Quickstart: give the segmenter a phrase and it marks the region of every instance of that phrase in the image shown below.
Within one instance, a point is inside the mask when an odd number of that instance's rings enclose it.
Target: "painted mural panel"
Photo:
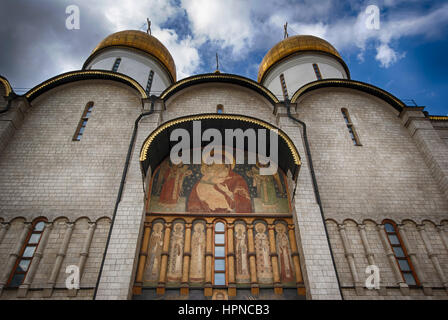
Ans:
[[[151,193],[148,212],[157,213],[189,213],[194,214],[199,213],[212,215],[216,213],[270,214],[275,213],[288,214],[290,210],[288,190],[284,173],[279,169],[275,175],[260,175],[260,164],[254,164],[186,164],[173,164],[168,157],[161,164],[154,174],[151,187]]]
[[[152,231],[149,243],[149,251],[148,258],[146,262],[145,270],[143,278],[144,282],[148,282],[153,283],[159,280],[160,265],[161,259],[161,255],[163,244],[163,232],[164,226],[162,222],[155,222],[152,227]]]
[[[168,282],[180,282],[182,277],[183,254],[184,248],[184,223],[178,221],[173,224],[173,228],[171,232],[170,247],[169,254],[168,267],[167,278]]]
[[[266,232],[267,228],[265,224],[261,222],[255,223],[255,241],[256,261],[257,275],[259,283],[272,283],[273,279],[272,267],[270,255],[269,242],[268,236]]]
[[[250,283],[250,274],[248,258],[248,253],[247,236],[246,227],[244,223],[240,222],[235,224],[235,247],[236,267],[235,265],[236,270],[235,275],[236,273],[236,283]]]
[[[205,272],[205,251],[206,245],[205,228],[205,224],[203,221],[199,221],[193,224],[193,231],[191,241],[191,253],[190,276],[190,282],[196,283],[200,283],[204,282]]]
[[[291,257],[291,250],[289,240],[287,233],[287,226],[282,223],[278,223],[275,225],[276,237],[276,245],[277,249],[281,282],[287,283],[294,282],[295,280],[293,264]]]

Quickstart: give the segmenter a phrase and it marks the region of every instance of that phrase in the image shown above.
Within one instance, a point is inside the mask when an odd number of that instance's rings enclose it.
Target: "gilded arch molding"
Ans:
[[[254,81],[248,78],[232,74],[214,73],[204,74],[192,76],[179,81],[169,87],[161,94],[160,98],[166,101],[168,99],[176,93],[180,91],[185,88],[189,87],[196,84],[207,83],[229,83],[239,85],[255,91],[263,96],[273,105],[279,102],[278,98],[268,89]]]
[[[5,78],[1,76],[0,77],[0,83],[4,86],[5,90],[5,96],[9,96],[12,91],[13,93],[13,91],[8,80]]]
[[[47,80],[33,88],[24,95],[30,102],[45,92],[49,91],[49,90],[64,84],[82,80],[102,79],[115,81],[123,83],[136,90],[139,92],[142,98],[148,98],[147,94],[140,84],[131,78],[125,75],[110,71],[98,70],[86,70],[82,71],[74,71],[65,73],[54,77]]]
[[[295,177],[301,164],[301,160],[298,152],[292,140],[280,129],[264,121],[251,117],[241,115],[223,114],[199,114],[199,115],[180,117],[167,122],[163,124],[156,129],[147,137],[142,146],[140,154],[140,162],[145,176],[147,170],[150,166],[154,170],[160,161],[152,160],[149,154],[152,147],[156,152],[159,158],[165,157],[169,154],[160,150],[162,144],[168,150],[169,148],[159,141],[155,141],[171,130],[193,121],[204,121],[209,122],[211,126],[218,123],[225,123],[225,121],[237,122],[242,123],[240,127],[244,130],[247,128],[257,128],[267,129],[271,131],[276,131],[281,140],[279,144],[279,166],[287,173],[286,167],[291,170],[293,177]],[[283,160],[281,155],[282,151],[285,156]]]
[[[400,100],[388,92],[377,87],[363,82],[351,80],[341,79],[329,79],[327,80],[321,80],[309,83],[303,86],[296,91],[292,97],[291,100],[292,103],[296,103],[299,98],[304,94],[308,92],[322,88],[331,88],[340,87],[353,89],[362,91],[375,96],[381,99],[390,104],[397,110],[401,112],[406,105]]]

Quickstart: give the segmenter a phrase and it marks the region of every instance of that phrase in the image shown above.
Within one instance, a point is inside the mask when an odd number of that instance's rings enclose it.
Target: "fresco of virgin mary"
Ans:
[[[225,151],[220,153],[227,163],[215,163],[207,164],[208,160],[201,164],[201,171],[202,177],[193,187],[188,200],[187,207],[187,211],[192,212],[249,213],[253,212],[251,200],[247,183],[241,175],[233,171],[235,164],[235,160],[232,155]]]

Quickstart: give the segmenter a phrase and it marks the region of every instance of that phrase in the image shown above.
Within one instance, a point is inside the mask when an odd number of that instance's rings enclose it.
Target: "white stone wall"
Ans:
[[[32,106],[24,113],[23,124],[9,140],[0,157],[0,220],[7,230],[0,242],[0,261],[3,273],[8,276],[12,272],[5,267],[15,247],[20,246],[19,237],[24,223],[31,223],[37,216],[48,219],[48,239],[29,290],[3,289],[0,299],[23,297],[28,299],[51,298],[92,299],[104,250],[127,152],[135,120],[142,111],[141,97],[138,92],[122,84],[106,80],[84,80],[61,86],[44,94],[32,102]],[[86,256],[81,282],[81,288],[76,292],[65,290],[65,266],[81,264],[81,256]],[[90,101],[94,101],[94,107],[80,142],[72,140],[85,106]],[[63,256],[54,286],[48,283],[59,256]],[[70,224],[72,231],[66,251],[61,253],[61,247]],[[91,244],[86,245],[89,232],[93,232]]]
[[[101,259],[104,252],[105,241],[110,228],[110,218],[106,217],[92,221],[87,218],[81,218],[77,220],[73,220],[66,217],[57,217],[49,221],[49,236],[46,244],[39,243],[39,247],[44,245],[42,258],[36,267],[37,269],[30,287],[25,296],[19,298],[34,299],[91,299],[97,279]],[[2,221],[2,227],[8,228],[3,238],[0,242],[0,266],[2,281],[5,274],[9,277],[9,273],[6,269],[7,263],[11,256],[14,247],[18,244],[20,235],[25,225],[33,222],[22,218],[17,218],[11,221]],[[80,275],[80,289],[71,292],[66,289],[65,282],[69,274],[65,273],[67,265],[78,265],[89,228],[89,225],[94,225],[94,230],[92,240],[87,250],[86,263]],[[18,293],[17,289],[2,288],[0,299],[18,299]],[[67,224],[73,225],[73,230],[67,250],[61,251],[62,242],[67,230]],[[57,256],[63,254],[62,263],[56,271],[57,276],[55,285],[50,285],[49,280],[56,264]],[[52,291],[48,291],[51,287]]]
[[[305,95],[298,102],[297,112],[302,120],[307,124],[309,140],[317,179],[337,268],[345,299],[357,298],[400,299],[441,297],[446,299],[446,286],[425,247],[417,226],[424,224],[431,242],[432,248],[439,257],[440,265],[448,258],[442,235],[434,230],[444,225],[448,210],[448,200],[444,193],[443,186],[436,178],[425,154],[419,146],[420,141],[415,139],[409,129],[405,127],[398,111],[381,100],[358,91],[347,89],[320,89]],[[420,274],[426,278],[427,286],[433,290],[429,297],[421,289],[400,290],[385,251],[379,237],[377,225],[381,225],[384,219],[391,219],[398,224],[403,224],[409,241],[409,251],[415,251],[421,267]],[[366,230],[368,242],[375,257],[375,262],[380,268],[382,281],[388,290],[379,292],[356,288],[355,275],[362,284],[366,278],[365,269],[368,264],[366,253],[358,231],[360,226]],[[347,108],[362,146],[354,146],[341,113],[341,108]],[[344,247],[340,230],[341,226],[345,229],[349,244],[349,249]],[[348,256],[352,255],[356,267],[354,272],[350,267]],[[446,263],[442,267],[445,279],[448,274]],[[425,134],[433,136],[430,132],[431,127],[427,127]],[[430,146],[432,140],[426,140],[424,136],[422,140]],[[437,152],[448,152],[442,148]]]
[[[211,84],[200,84],[192,86],[179,92],[166,101],[165,105],[166,109],[162,115],[162,123],[178,117],[195,114],[206,113],[216,113],[218,103],[223,105],[225,114],[239,114],[254,117],[271,123],[275,125],[276,118],[273,112],[273,106],[263,97],[252,90],[239,86],[231,84],[209,83]]]
[[[437,132],[444,143],[448,145],[448,121],[431,121],[432,124],[434,128]]]

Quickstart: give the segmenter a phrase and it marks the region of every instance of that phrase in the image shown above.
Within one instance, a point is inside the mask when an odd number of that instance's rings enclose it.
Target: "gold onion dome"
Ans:
[[[114,33],[102,40],[92,52],[88,60],[93,57],[96,53],[105,48],[112,47],[126,47],[140,50],[149,54],[157,59],[168,71],[175,83],[176,81],[176,67],[173,59],[167,48],[156,38],[144,32],[136,30],[127,30]]]
[[[328,42],[320,38],[309,35],[297,35],[289,37],[278,43],[270,49],[263,59],[260,65],[258,75],[258,82],[261,82],[269,69],[282,59],[294,54],[306,51],[312,51],[323,52],[332,55],[338,59],[338,60],[343,62],[342,58],[336,49]]]

